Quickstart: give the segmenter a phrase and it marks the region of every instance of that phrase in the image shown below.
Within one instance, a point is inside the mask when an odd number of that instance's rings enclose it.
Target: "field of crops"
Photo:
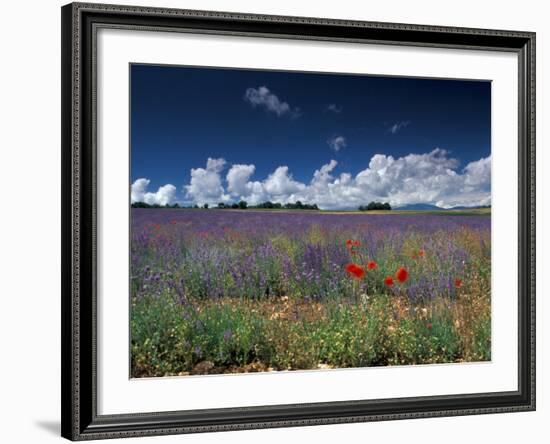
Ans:
[[[133,377],[355,367],[441,363],[490,360],[491,343],[490,292],[490,215],[388,214],[332,214],[323,212],[230,210],[132,209],[131,256],[131,361]]]

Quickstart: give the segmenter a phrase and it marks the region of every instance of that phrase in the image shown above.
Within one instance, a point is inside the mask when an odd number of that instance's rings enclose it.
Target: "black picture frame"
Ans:
[[[73,3],[62,7],[62,65],[62,247],[62,436],[71,440],[78,440],[293,426],[525,411],[535,410],[535,32],[525,32],[295,17],[273,16],[95,4]],[[456,395],[250,407],[101,416],[97,414],[96,347],[96,206],[95,67],[95,40],[98,27],[192,32],[363,43],[368,43],[512,52],[517,55],[519,68],[519,134],[518,143],[519,175],[519,213],[518,360],[518,391]]]

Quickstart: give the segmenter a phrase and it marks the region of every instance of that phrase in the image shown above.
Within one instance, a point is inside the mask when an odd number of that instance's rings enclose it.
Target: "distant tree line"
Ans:
[[[217,209],[239,209],[243,210],[248,208],[255,209],[287,209],[310,210],[319,210],[317,204],[305,204],[300,201],[296,201],[295,203],[288,203],[284,204],[267,201],[250,207],[247,202],[242,199],[240,202],[228,203],[221,202],[217,204]],[[200,207],[196,204],[189,206],[182,206],[177,203],[171,205],[149,204],[142,202],[133,202],[131,205],[132,208],[176,208],[199,209],[199,208],[208,209],[211,207],[206,203]]]
[[[288,203],[284,204],[268,201],[255,205],[249,206],[247,202],[241,200],[240,202],[231,204],[222,203],[218,203],[217,208],[220,209],[282,209],[314,210],[319,210],[317,204],[305,204],[300,201],[296,201],[295,203]]]
[[[359,206],[358,209],[360,211],[384,210],[391,210],[391,205],[387,202],[383,203],[381,202],[377,202],[371,201],[368,205],[364,206]]]
[[[168,208],[179,209],[177,208],[186,209],[195,209],[204,208],[208,209],[209,205],[208,204],[204,204],[204,206],[200,207],[196,204],[187,206],[181,205],[178,204],[178,203],[162,205],[158,204],[149,204],[142,202],[134,202],[130,204],[132,208]]]
[[[132,208],[184,208],[186,207],[182,207],[177,203],[176,203],[172,205],[168,204],[164,205],[156,204],[148,204],[144,202],[133,202],[131,205]]]
[[[217,209],[246,209],[248,208],[248,204],[246,201],[242,200],[241,201],[232,203],[232,204],[220,202],[217,206]]]

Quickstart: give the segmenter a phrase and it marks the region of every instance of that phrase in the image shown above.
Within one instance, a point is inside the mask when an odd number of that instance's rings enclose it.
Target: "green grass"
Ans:
[[[238,299],[228,299],[214,303],[208,301],[183,306],[165,294],[159,297],[146,297],[134,303],[131,325],[132,343],[132,373],[135,377],[160,376],[194,373],[200,363],[208,363],[208,373],[236,372],[254,364],[261,364],[262,370],[287,370],[443,363],[490,359],[490,306],[488,301],[477,300],[477,313],[471,314],[472,300],[462,300],[433,303],[429,305],[415,305],[400,297],[384,295],[371,296],[360,301],[305,303],[284,297],[261,302]]]

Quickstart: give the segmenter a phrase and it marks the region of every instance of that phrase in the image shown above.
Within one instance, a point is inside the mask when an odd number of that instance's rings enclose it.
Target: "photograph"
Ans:
[[[491,360],[491,178],[492,82],[487,79],[464,79],[131,63],[129,67],[130,168],[128,209],[130,213],[129,350],[130,378],[184,377],[259,372],[316,371],[373,367],[480,363]]]
[[[209,7],[72,3],[61,7],[60,100],[60,284],[61,436],[70,440],[113,439],[204,433],[231,432],[238,441],[261,434],[280,442],[282,434],[321,442],[339,440],[343,429],[376,439],[427,437],[398,428],[420,419],[432,421],[431,436],[464,442],[464,436],[447,432],[475,420],[472,436],[521,442],[536,415],[507,415],[537,410],[537,336],[536,327],[537,261],[537,179],[536,145],[537,51],[540,17],[527,6],[494,15],[494,7],[477,5],[450,14],[431,5],[388,9],[383,15],[353,4],[312,8],[284,7],[278,3],[276,8],[236,5],[223,12]],[[36,225],[36,207],[23,199],[28,212],[15,218]],[[17,132],[42,138],[52,121],[40,119],[37,131]],[[496,413],[506,414],[508,427],[500,427]],[[28,164],[49,174],[45,161]],[[54,315],[44,310],[34,310],[51,323]],[[25,236],[44,235],[34,227],[25,230]],[[42,81],[29,82],[50,93]],[[25,261],[29,253],[16,242]]]

